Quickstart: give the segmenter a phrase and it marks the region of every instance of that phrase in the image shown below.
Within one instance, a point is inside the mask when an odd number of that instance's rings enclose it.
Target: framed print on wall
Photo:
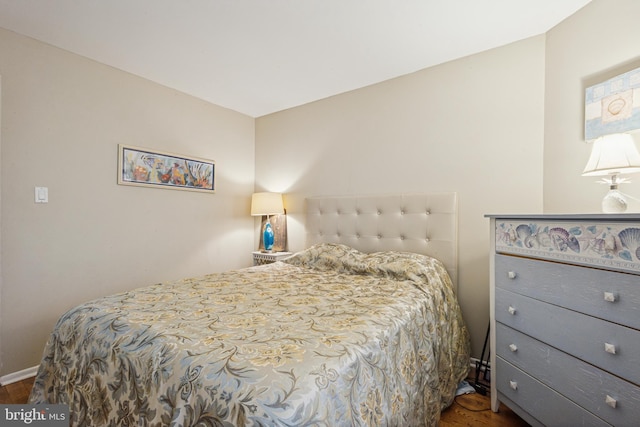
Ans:
[[[215,193],[215,162],[207,159],[164,152],[138,147],[118,144],[118,185],[130,185],[206,192]]]
[[[628,132],[640,129],[640,67],[586,88],[585,93],[585,141],[592,141],[603,135]]]

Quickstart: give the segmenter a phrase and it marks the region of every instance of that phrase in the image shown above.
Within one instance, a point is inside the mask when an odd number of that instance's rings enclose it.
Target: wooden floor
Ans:
[[[27,379],[0,387],[0,404],[23,404],[27,402],[35,377],[32,377]]]
[[[488,426],[503,427],[526,427],[530,425],[504,405],[501,405],[497,414],[490,410],[490,397],[476,393],[456,396],[453,404],[441,413],[440,427],[484,427]]]
[[[506,407],[501,406],[499,413],[495,413],[490,410],[490,400],[488,396],[483,396],[477,393],[462,395],[457,397],[452,405],[442,413],[440,427],[485,427],[489,426],[502,427],[524,427],[529,425],[526,423]],[[30,378],[25,380],[0,387],[0,404],[23,404],[27,402],[34,378]]]

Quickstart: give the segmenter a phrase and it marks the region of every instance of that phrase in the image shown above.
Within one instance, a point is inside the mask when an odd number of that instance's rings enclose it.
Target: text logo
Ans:
[[[32,405],[26,404],[24,405],[0,405],[0,425],[5,426],[23,426],[27,425],[31,426],[52,427],[69,427],[69,407],[65,405],[51,404],[53,405],[41,404],[36,404]]]

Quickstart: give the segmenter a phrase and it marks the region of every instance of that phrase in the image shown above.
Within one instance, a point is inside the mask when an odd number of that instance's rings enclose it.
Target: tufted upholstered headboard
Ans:
[[[457,229],[457,192],[410,194],[371,196],[350,196],[314,197],[306,199],[306,213],[307,247],[319,243],[341,243],[367,253],[391,250],[424,254],[438,259],[445,265],[456,290],[458,277],[457,266],[458,262]]]

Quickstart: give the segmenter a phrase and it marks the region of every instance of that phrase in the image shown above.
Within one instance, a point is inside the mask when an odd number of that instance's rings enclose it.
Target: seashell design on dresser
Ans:
[[[496,223],[496,247],[505,252],[539,256],[545,258],[594,262],[604,265],[617,267],[622,269],[633,268],[640,268],[640,227],[637,222],[632,224],[592,222],[564,222],[560,225],[556,222],[546,221],[518,222],[505,221]]]
[[[536,242],[534,233],[531,226],[526,224],[520,224],[516,229],[516,235],[522,242],[525,247],[530,248],[534,247]]]
[[[575,236],[571,235],[565,228],[555,227],[550,229],[548,233],[552,243],[556,250],[564,252],[570,249],[574,252],[579,253],[580,251],[580,245],[578,241]]]
[[[611,234],[605,234],[604,236],[595,238],[588,240],[588,248],[594,252],[604,257],[611,258],[621,250],[621,245],[618,238]]]
[[[513,229],[511,228],[502,232],[498,231],[496,237],[499,242],[502,242],[507,244],[510,245],[514,243],[518,240],[517,232]]]
[[[535,224],[519,224],[515,229],[511,228],[503,232],[501,240],[506,243],[513,243],[519,246],[530,249],[551,248],[563,252],[570,250],[577,253],[580,253],[580,244],[577,238],[562,227],[545,228],[539,231]]]
[[[627,248],[635,257],[635,258],[640,260],[640,228],[626,228],[619,233],[618,236],[623,247]]]

